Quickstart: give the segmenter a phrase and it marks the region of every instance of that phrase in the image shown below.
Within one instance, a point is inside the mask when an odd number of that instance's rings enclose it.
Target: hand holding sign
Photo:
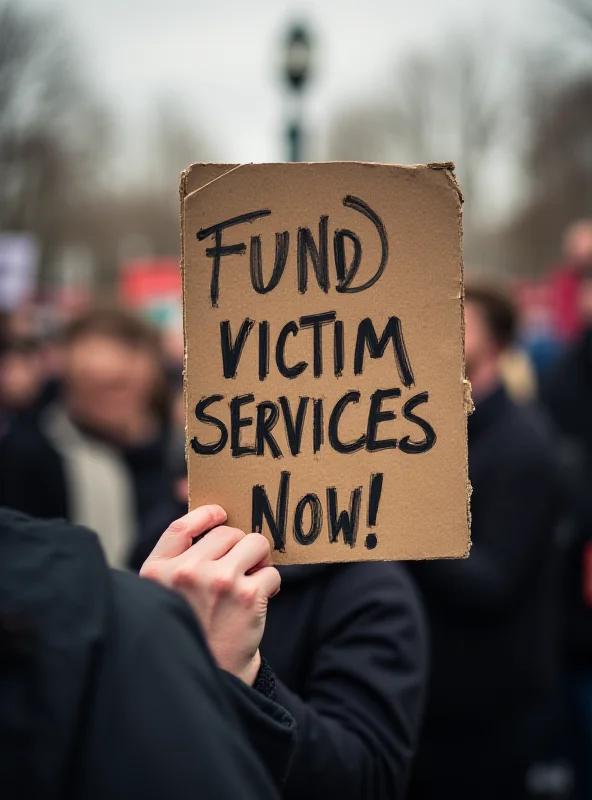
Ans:
[[[221,507],[213,505],[198,508],[173,523],[163,535],[142,568],[140,574],[177,591],[183,595],[199,619],[210,649],[220,667],[252,685],[257,676],[261,662],[258,648],[264,631],[268,600],[280,590],[279,572],[271,566],[269,543],[260,534],[246,535],[243,531],[225,526],[226,514]]]
[[[356,164],[304,165],[195,166],[182,177],[184,299],[187,358],[188,453],[191,503],[221,501],[239,524],[270,535],[277,563],[465,555],[468,547],[466,416],[462,331],[462,266],[460,246],[460,197],[448,166],[409,168]]]

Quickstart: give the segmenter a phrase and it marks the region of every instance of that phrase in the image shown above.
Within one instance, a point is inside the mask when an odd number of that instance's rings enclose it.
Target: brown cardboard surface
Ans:
[[[408,167],[354,163],[192,166],[181,178],[188,457],[191,508],[216,501],[228,511],[229,523],[247,530],[261,529],[274,543],[274,561],[278,564],[466,556],[470,547],[466,423],[470,403],[464,372],[464,333],[461,241],[461,197],[450,164]],[[262,212],[250,220],[215,228],[221,223],[252,212]],[[359,269],[350,273],[358,249]],[[219,260],[218,287],[212,278]],[[321,325],[319,314],[330,315]]]

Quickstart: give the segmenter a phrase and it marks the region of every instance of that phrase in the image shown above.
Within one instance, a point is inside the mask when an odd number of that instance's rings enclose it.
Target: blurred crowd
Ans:
[[[284,796],[290,797],[336,796],[337,786],[342,797],[399,797],[391,787],[402,785],[391,774],[411,771],[409,799],[440,798],[592,798],[592,222],[583,221],[566,232],[564,262],[553,273],[552,290],[569,299],[573,313],[564,328],[524,324],[513,288],[488,278],[468,276],[466,290],[466,368],[476,407],[468,422],[470,480],[472,484],[472,550],[466,561],[412,563],[383,573],[390,565],[349,565],[284,569],[284,590],[271,609],[261,651],[286,687],[277,700],[293,714],[303,733]],[[117,306],[90,307],[50,326],[33,303],[15,308],[0,318],[0,504],[38,518],[62,518],[96,531],[110,566],[138,572],[169,524],[186,513],[188,496],[184,446],[185,432],[181,351],[166,346],[162,335],[138,314]],[[366,606],[351,607],[347,620],[326,615],[322,592],[336,593],[326,609],[354,603],[345,586],[357,586],[360,603],[373,596],[373,611],[392,608],[392,620],[365,618]],[[295,607],[303,609],[299,624],[293,620]],[[429,646],[422,630],[426,616]]]

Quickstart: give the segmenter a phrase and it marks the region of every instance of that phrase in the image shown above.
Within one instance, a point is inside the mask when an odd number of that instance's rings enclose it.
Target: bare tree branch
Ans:
[[[69,41],[55,17],[28,9],[16,0],[0,0],[0,187],[0,227],[7,229],[26,229],[37,233],[41,240],[46,264],[65,236],[70,235],[70,220],[96,186],[97,160],[106,139],[107,121],[105,113],[92,99],[80,77],[80,69]]]

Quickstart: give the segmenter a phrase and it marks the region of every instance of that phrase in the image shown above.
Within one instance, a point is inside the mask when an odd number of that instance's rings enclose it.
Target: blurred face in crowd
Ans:
[[[15,410],[29,408],[36,400],[42,388],[43,380],[43,373],[40,354],[38,350],[22,350],[15,348],[5,353],[0,359],[0,406]]]
[[[146,427],[155,424],[151,412],[151,404],[159,376],[159,368],[156,357],[149,349],[130,345],[116,338],[101,334],[94,333],[83,336],[69,345],[65,352],[65,371],[66,401],[70,414],[76,422],[107,438],[125,443],[133,441],[151,433]]]
[[[572,225],[566,235],[564,245],[565,254],[568,259],[576,264],[585,264],[592,263],[592,222],[588,220],[583,220]]]
[[[467,299],[465,306],[465,343],[466,371],[468,379],[472,382],[478,380],[479,373],[485,368],[491,368],[499,362],[500,349],[487,323],[486,317],[481,304]]]

